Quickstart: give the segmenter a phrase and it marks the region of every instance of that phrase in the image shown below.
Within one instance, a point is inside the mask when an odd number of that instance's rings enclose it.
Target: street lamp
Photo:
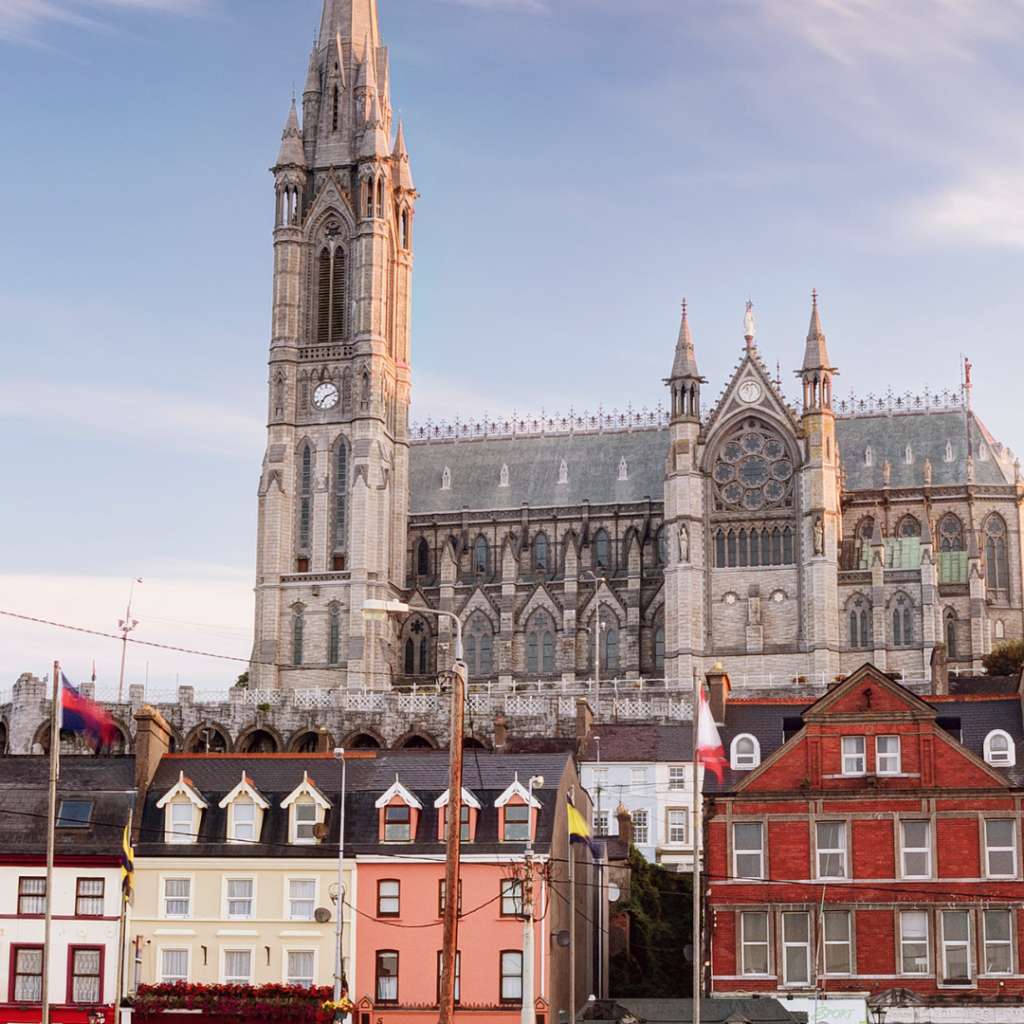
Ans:
[[[455,625],[456,642],[453,675],[450,744],[449,799],[447,807],[445,897],[442,949],[442,964],[439,1006],[441,1024],[454,1024],[455,994],[457,963],[458,894],[461,835],[463,722],[467,668],[463,660],[462,623],[458,616],[451,612],[418,606],[414,611],[452,620]],[[391,614],[406,614],[413,610],[407,603],[393,600],[366,600],[361,608],[364,620],[382,622]]]
[[[119,681],[118,700],[120,704],[122,696],[128,634],[139,623],[131,617],[131,605],[135,582],[143,583],[142,578],[132,578],[125,618],[119,621],[118,627],[122,632],[123,649]]]
[[[880,1004],[873,1005],[868,1003],[868,1013],[872,1024],[884,1024],[885,1019],[887,1012],[887,1007]]]
[[[598,700],[600,697],[600,639],[601,633],[606,627],[606,623],[602,621],[600,612],[601,604],[598,600],[596,614],[596,625],[592,631],[586,627],[587,631],[594,633],[594,649],[595,663],[594,668],[595,688]],[[601,583],[607,583],[607,579],[603,577],[597,577],[592,571],[587,570],[584,575],[590,575],[596,586],[595,593],[596,598]],[[581,576],[581,581],[585,578]]]

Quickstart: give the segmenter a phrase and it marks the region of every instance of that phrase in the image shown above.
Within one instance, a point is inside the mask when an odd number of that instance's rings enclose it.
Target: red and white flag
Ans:
[[[697,758],[699,763],[715,774],[720,784],[723,780],[723,767],[726,763],[723,746],[702,686],[699,689],[699,702],[697,726]]]

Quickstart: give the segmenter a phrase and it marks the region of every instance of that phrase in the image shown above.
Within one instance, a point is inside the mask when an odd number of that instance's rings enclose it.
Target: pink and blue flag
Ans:
[[[96,750],[112,745],[121,736],[120,731],[109,713],[102,706],[82,695],[77,688],[71,684],[61,672],[61,729],[84,735],[88,743]]]

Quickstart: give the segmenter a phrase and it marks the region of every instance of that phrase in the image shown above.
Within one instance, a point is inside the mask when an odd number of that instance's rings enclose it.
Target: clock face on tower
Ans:
[[[338,387],[332,383],[326,382],[317,386],[313,393],[312,400],[315,407],[322,410],[333,408],[338,403],[340,395]]]

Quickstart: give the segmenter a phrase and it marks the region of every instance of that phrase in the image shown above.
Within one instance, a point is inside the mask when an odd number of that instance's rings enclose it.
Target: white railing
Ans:
[[[364,711],[368,712],[377,711],[383,712],[388,711],[387,694],[383,692],[352,691],[344,693],[344,704],[346,709],[352,711]]]
[[[257,707],[262,704],[266,704],[272,707],[277,707],[283,705],[288,692],[283,690],[246,689],[243,702],[247,706]]]
[[[558,702],[558,714],[561,716],[574,716],[576,712],[577,701],[577,697],[559,697]]]
[[[692,720],[693,716],[693,705],[692,701],[682,700],[669,700],[668,705],[668,717],[686,720]]]
[[[323,708],[330,708],[332,704],[332,691],[318,688],[310,689],[295,689],[294,694],[294,703],[296,708],[314,709]]]
[[[619,717],[635,719],[646,719],[654,716],[654,702],[637,699],[619,699],[614,702],[615,715]]]
[[[398,711],[427,713],[436,711],[438,706],[438,695],[434,693],[417,693],[398,693]]]
[[[226,690],[198,690],[193,692],[193,701],[196,703],[225,703],[230,701],[230,691]]]
[[[787,673],[771,673],[764,675],[730,675],[730,680],[733,688],[780,688],[798,686],[811,686],[825,688],[830,680],[828,675],[824,672],[789,672]]]
[[[491,698],[490,694],[470,694],[467,699],[466,704],[467,710],[476,714],[490,714],[492,707]]]
[[[544,698],[536,695],[505,695],[505,713],[515,715],[527,715],[538,716],[544,714]]]

